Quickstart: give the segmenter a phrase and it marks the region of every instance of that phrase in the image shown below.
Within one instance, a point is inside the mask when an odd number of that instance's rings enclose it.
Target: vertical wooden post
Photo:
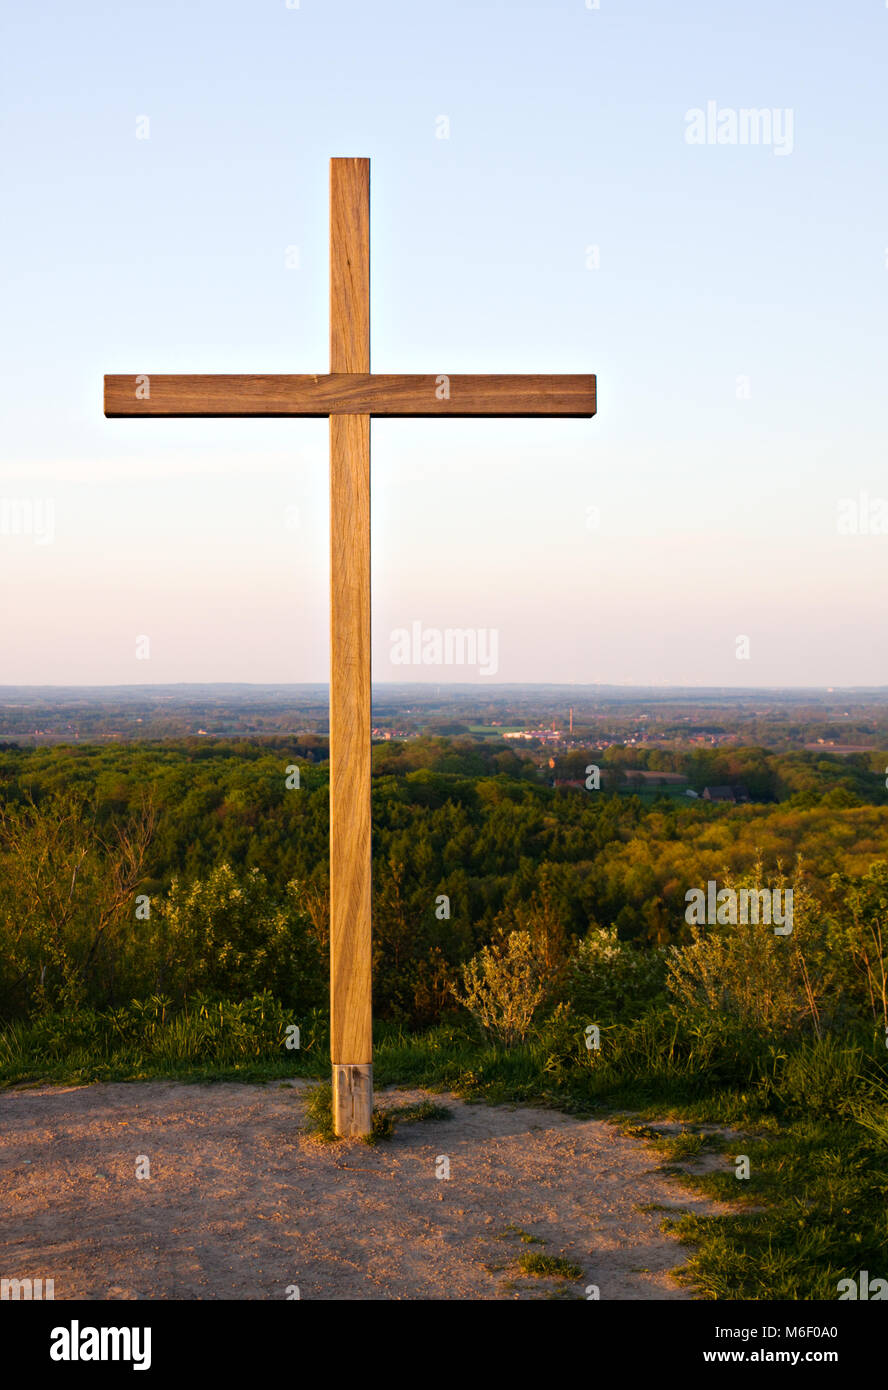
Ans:
[[[371,1132],[372,1107],[370,712],[371,676],[370,635],[370,416],[333,414],[330,418],[331,526],[330,836],[331,1042],[334,1126],[339,1135],[364,1135]],[[370,372],[369,227],[369,159],[331,159],[330,211],[331,333],[331,372]]]

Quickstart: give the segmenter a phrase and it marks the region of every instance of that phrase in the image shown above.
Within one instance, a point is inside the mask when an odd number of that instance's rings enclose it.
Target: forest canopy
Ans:
[[[684,900],[688,888],[752,873],[796,875],[831,913],[860,893],[873,864],[888,859],[888,832],[882,754],[836,755],[747,749],[677,752],[607,749],[600,791],[554,785],[560,769],[543,769],[505,744],[438,737],[380,744],[374,747],[374,983],[378,1015],[424,1026],[456,1007],[452,991],[461,967],[483,947],[548,917],[570,946],[605,928],[635,946],[661,947],[688,938]],[[0,918],[4,929],[0,1005],[5,1018],[70,1001],[102,1008],[158,989],[270,990],[305,1007],[324,1004],[329,823],[327,769],[318,742],[191,740],[172,743],[8,749],[0,752]],[[751,799],[740,804],[721,804],[626,786],[617,774],[646,760],[685,772],[700,785],[741,779]],[[237,917],[238,894],[252,894],[256,912]],[[232,924],[228,943],[212,921],[213,911]],[[191,973],[173,965],[177,956],[194,961]],[[294,947],[288,959],[281,933]]]

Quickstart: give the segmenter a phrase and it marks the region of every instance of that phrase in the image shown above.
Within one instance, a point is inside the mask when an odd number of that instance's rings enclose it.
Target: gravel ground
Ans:
[[[182,1084],[165,1082],[15,1089],[0,1094],[0,1277],[54,1278],[57,1299],[502,1299],[588,1296],[587,1285],[597,1285],[601,1299],[685,1299],[692,1296],[669,1275],[685,1258],[683,1247],[658,1229],[664,1213],[639,1210],[649,1204],[708,1213],[722,1209],[657,1172],[658,1156],[611,1124],[527,1107],[468,1105],[451,1096],[434,1096],[452,1118],[400,1126],[392,1140],[372,1148],[360,1143],[323,1144],[304,1132],[303,1085]],[[560,1256],[583,1270],[581,1279],[537,1279],[522,1274],[516,1261],[527,1252]],[[381,1093],[377,1103],[392,1106],[424,1098],[419,1091]],[[442,1158],[449,1160],[449,1178],[436,1177]],[[137,1175],[148,1159],[151,1177]]]

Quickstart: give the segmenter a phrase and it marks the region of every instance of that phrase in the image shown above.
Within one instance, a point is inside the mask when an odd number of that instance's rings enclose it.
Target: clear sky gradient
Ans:
[[[0,377],[0,684],[326,680],[328,657],[327,427],[320,421],[105,421],[100,406],[104,372],[322,372],[328,369],[328,157],[372,158],[373,369],[421,372],[598,372],[600,415],[593,421],[394,421],[373,423],[374,673],[378,680],[474,680],[472,669],[392,665],[391,632],[407,627],[496,629],[499,681],[768,685],[888,684],[884,615],[888,535],[873,534],[872,509],[888,493],[884,420],[888,278],[888,9],[876,1],[748,0],[741,7],[707,0],[549,0],[535,4],[405,0],[199,0],[45,3],[6,7],[0,44],[3,190]],[[688,144],[686,113],[709,103],[792,112],[792,153],[766,145]],[[150,637],[150,661],[136,659],[138,637]],[[749,637],[749,660],[737,660],[737,637]]]

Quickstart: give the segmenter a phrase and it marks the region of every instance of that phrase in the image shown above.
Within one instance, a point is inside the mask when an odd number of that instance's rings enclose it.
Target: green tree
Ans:
[[[318,933],[300,884],[291,880],[283,891],[273,888],[258,868],[239,874],[224,862],[204,878],[186,886],[174,881],[166,898],[158,906],[155,937],[159,966],[157,987],[182,994],[196,990],[225,998],[245,998],[267,990],[284,1003],[303,1010],[320,1005],[325,999],[324,971]]]

